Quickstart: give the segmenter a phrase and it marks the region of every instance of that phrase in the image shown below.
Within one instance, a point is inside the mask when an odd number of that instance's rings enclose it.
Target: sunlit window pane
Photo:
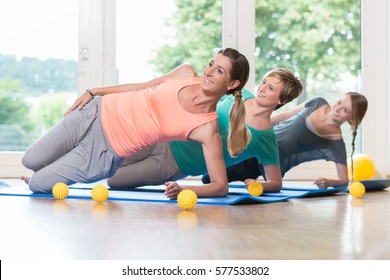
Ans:
[[[118,83],[135,82],[142,82],[155,77],[156,72],[150,61],[155,57],[157,49],[167,42],[169,37],[174,31],[165,25],[165,21],[172,16],[175,9],[175,5],[173,0],[166,0],[162,1],[158,0],[129,1],[125,0],[117,0],[116,21],[116,25],[117,31],[116,35],[117,39],[116,48],[116,63],[118,70]]]
[[[137,1],[117,0],[116,19],[117,40],[116,49],[116,63],[118,70],[118,83],[145,81],[166,73],[182,63],[191,63],[201,76],[203,70],[218,49],[222,48],[222,1],[194,1],[190,2],[177,0],[149,0]]]
[[[285,67],[289,68],[298,74],[304,86],[304,91],[300,98],[281,108],[276,113],[290,109],[303,101],[315,96],[323,96],[332,105],[343,94],[350,91],[361,91],[361,24],[360,1],[352,0],[339,1],[331,0],[320,1],[314,5],[312,0],[290,1],[264,0],[256,0],[256,83],[258,84],[266,72],[277,67]],[[351,129],[347,124],[342,127],[348,153],[351,151]],[[357,149],[359,150],[360,139],[357,139]]]
[[[2,107],[0,113],[0,151],[23,151],[34,141],[62,118],[64,112],[71,102],[75,100],[77,83],[77,65],[79,1],[75,0],[63,1],[37,0],[32,1],[24,0],[16,0],[12,1],[4,1],[1,6],[0,15],[1,36],[0,53],[0,102]]]

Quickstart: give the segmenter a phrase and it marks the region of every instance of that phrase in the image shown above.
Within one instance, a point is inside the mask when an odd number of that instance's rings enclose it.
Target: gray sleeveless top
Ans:
[[[343,139],[333,140],[326,139],[319,136],[314,133],[307,127],[306,120],[311,113],[322,106],[329,106],[326,100],[321,97],[316,97],[309,100],[305,103],[305,107],[302,111],[288,119],[274,126],[275,131],[279,148],[280,167],[281,167],[282,176],[293,167],[305,162],[323,159],[329,161],[342,164],[347,166],[346,151],[345,144]]]

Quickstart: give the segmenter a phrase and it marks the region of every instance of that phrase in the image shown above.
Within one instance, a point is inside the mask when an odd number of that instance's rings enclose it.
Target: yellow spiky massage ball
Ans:
[[[357,198],[358,198],[362,197],[365,193],[365,187],[362,183],[358,182],[355,182],[351,184],[349,188],[349,193],[353,196]]]
[[[187,189],[183,190],[182,190],[177,197],[177,201],[179,205],[182,209],[187,210],[192,209],[197,203],[198,198],[195,192],[191,190]]]
[[[54,185],[52,189],[52,193],[55,198],[59,200],[63,200],[64,199],[68,196],[69,192],[69,188],[65,183],[59,182],[55,184]]]
[[[261,183],[259,182],[253,181],[255,182],[250,183],[247,188],[250,195],[255,196],[260,196],[263,192],[263,187]]]
[[[96,185],[91,191],[91,195],[93,200],[100,203],[105,201],[108,199],[109,193],[108,189],[106,186],[102,185]]]

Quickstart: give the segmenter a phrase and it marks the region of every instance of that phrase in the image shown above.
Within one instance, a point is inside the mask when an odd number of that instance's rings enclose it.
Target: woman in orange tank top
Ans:
[[[168,182],[165,193],[168,198],[175,199],[182,189],[190,189],[196,192],[199,197],[216,196],[226,196],[228,191],[226,171],[222,153],[222,145],[218,130],[216,106],[220,98],[225,94],[232,94],[236,97],[230,114],[231,124],[228,143],[229,153],[234,157],[245,148],[250,139],[250,134],[245,125],[245,108],[241,99],[241,91],[249,77],[249,64],[246,58],[235,49],[227,48],[219,52],[210,62],[200,79],[194,79],[197,75],[193,67],[187,64],[178,67],[167,74],[148,82],[142,83],[93,88],[83,93],[67,111],[62,121],[27,150],[22,160],[24,166],[36,172],[31,176],[21,176],[33,192],[49,193],[55,183],[60,181],[67,184],[93,182],[112,176],[120,165],[124,158],[138,151],[148,145],[163,141],[180,140],[196,141],[202,144],[204,154],[211,181],[208,185],[180,187],[176,182]],[[144,123],[140,123],[139,119],[147,119],[147,126],[140,128]],[[170,106],[166,106],[164,93],[169,101]],[[175,125],[179,117],[181,121],[180,126]],[[174,86],[177,82],[181,86]]]

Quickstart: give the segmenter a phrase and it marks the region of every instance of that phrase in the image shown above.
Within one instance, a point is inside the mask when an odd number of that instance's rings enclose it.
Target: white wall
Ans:
[[[378,173],[377,176],[383,177],[390,176],[390,116],[389,112],[390,106],[390,57],[389,53],[390,41],[390,5],[388,0],[362,0],[362,93],[366,95],[369,103],[367,114],[363,122],[363,152],[370,156],[374,162]]]

